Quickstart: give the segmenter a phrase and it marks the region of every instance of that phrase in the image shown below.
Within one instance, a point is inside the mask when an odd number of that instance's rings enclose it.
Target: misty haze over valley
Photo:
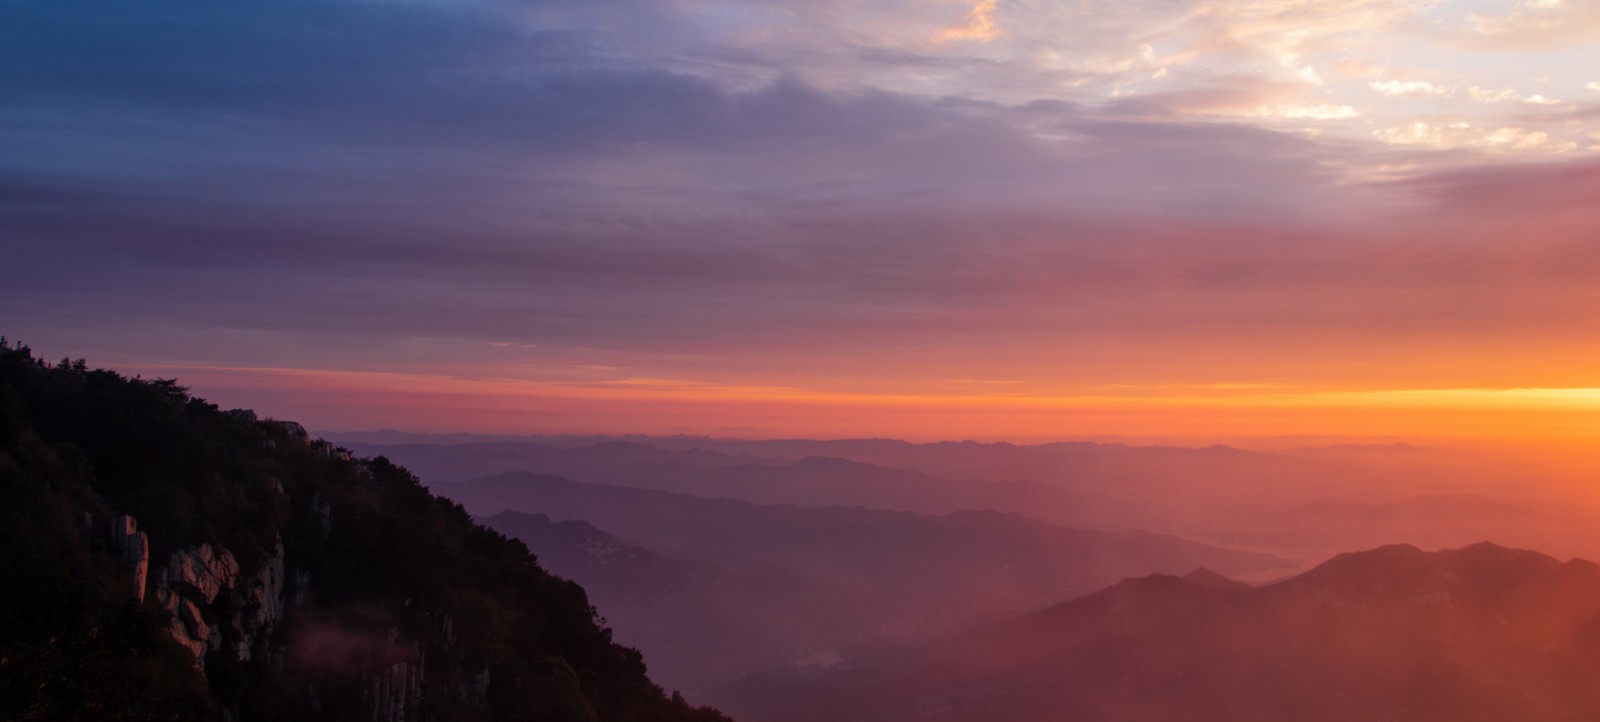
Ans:
[[[463,504],[481,523],[524,542],[549,570],[580,582],[621,641],[643,650],[654,678],[746,720],[1035,720],[1067,718],[1128,720],[1349,719],[1382,710],[1416,720],[1504,719],[1518,716],[1530,694],[1551,700],[1537,719],[1585,719],[1600,703],[1585,682],[1544,679],[1550,664],[1600,672],[1600,655],[1585,640],[1600,638],[1600,568],[1586,562],[1562,567],[1550,556],[1600,558],[1592,512],[1581,492],[1565,498],[1515,473],[1512,459],[1407,444],[1343,445],[1268,450],[1091,443],[911,443],[887,439],[754,441],[703,437],[535,437],[511,440],[365,433],[348,435],[346,445],[360,455],[384,456],[419,472],[433,491]],[[1502,624],[1506,634],[1461,650],[1460,630]],[[1568,598],[1585,606],[1553,612],[1542,602]],[[1515,671],[1515,693],[1493,690]]]

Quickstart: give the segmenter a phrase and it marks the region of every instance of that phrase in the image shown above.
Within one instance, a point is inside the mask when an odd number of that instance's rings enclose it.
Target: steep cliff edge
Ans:
[[[25,349],[2,346],[0,356],[0,719],[467,720],[710,721],[727,719],[707,708],[694,708],[650,683],[638,653],[612,643],[579,586],[546,574],[521,543],[475,525],[459,506],[429,494],[411,474],[383,459],[361,460],[309,438],[297,423],[256,419],[251,412],[222,412],[169,381],[132,379],[77,363],[43,364]]]

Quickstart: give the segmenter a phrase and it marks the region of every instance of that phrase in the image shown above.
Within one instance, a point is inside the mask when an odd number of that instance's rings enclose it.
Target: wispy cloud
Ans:
[[[1405,145],[1424,145],[1442,149],[1475,148],[1500,153],[1535,150],[1562,153],[1576,150],[1579,145],[1569,140],[1552,138],[1548,132],[1520,127],[1479,128],[1463,122],[1439,125],[1418,122],[1407,125],[1374,131],[1375,135],[1387,143]]]
[[[997,0],[974,0],[966,23],[958,27],[948,28],[935,35],[935,39],[940,41],[969,40],[989,41],[998,38],[1003,32],[994,19]]]
[[[1442,87],[1426,81],[1374,81],[1369,83],[1369,87],[1383,95],[1390,96],[1425,95],[1449,95],[1455,92],[1446,87]]]
[[[1339,120],[1357,118],[1361,116],[1360,112],[1348,105],[1320,104],[1322,105],[1278,105],[1258,110],[1256,114],[1278,118],[1317,120]]]
[[[1524,95],[1512,89],[1488,89],[1474,85],[1465,89],[1423,81],[1410,80],[1406,81],[1391,80],[1369,82],[1368,86],[1381,95],[1392,97],[1419,96],[1454,97],[1465,97],[1478,102],[1492,104],[1514,102],[1536,105],[1556,105],[1562,103],[1559,99],[1551,98],[1539,93]]]
[[[1492,49],[1527,50],[1546,49],[1583,42],[1600,35],[1600,5],[1580,0],[1522,0],[1502,14],[1474,14],[1469,17],[1474,42],[1479,46]]]

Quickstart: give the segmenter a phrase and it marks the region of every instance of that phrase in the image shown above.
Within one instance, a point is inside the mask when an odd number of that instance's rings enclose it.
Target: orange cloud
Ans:
[[[1001,36],[1003,32],[996,22],[994,16],[998,0],[975,0],[970,10],[968,21],[962,26],[946,29],[935,35],[935,40],[941,42],[957,40],[968,40],[991,41]]]

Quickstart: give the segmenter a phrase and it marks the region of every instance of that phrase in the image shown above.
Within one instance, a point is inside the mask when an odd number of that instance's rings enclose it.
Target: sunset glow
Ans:
[[[501,378],[468,378],[397,373],[336,372],[262,368],[179,367],[175,372],[222,398],[253,406],[290,405],[331,425],[356,428],[386,414],[415,414],[426,422],[407,425],[416,431],[502,433],[612,433],[613,418],[629,418],[635,433],[703,433],[759,438],[794,436],[880,436],[891,432],[915,439],[970,438],[985,440],[1112,437],[1184,437],[1207,443],[1266,437],[1313,435],[1444,440],[1575,441],[1600,438],[1600,388],[1442,389],[1327,391],[1277,386],[1130,387],[1085,389],[1077,393],[1036,393],[1023,384],[959,380],[952,385],[972,388],[964,393],[825,391],[795,387],[732,386],[682,380],[630,378],[591,382],[543,382]]]
[[[1292,435],[1529,440],[1600,438],[1600,13],[1592,2],[1303,0],[1144,2],[885,1],[644,3],[295,1],[137,8],[111,3],[16,3],[1,11],[0,216],[8,275],[0,290],[0,330],[40,350],[184,382],[220,404],[260,407],[329,430],[371,429],[1035,439],[1101,436],[1215,439]]]

